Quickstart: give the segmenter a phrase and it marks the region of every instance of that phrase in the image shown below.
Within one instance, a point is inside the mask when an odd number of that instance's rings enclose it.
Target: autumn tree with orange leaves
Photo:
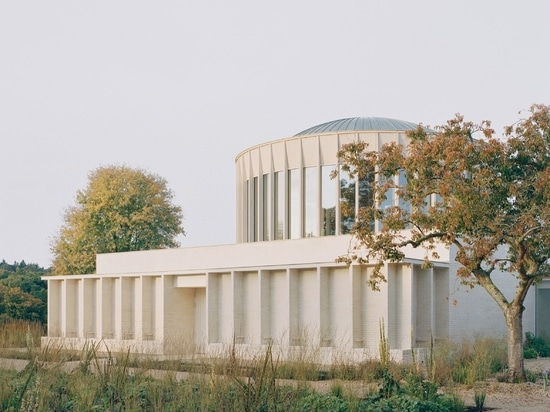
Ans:
[[[497,137],[487,121],[477,124],[465,121],[460,115],[434,130],[421,127],[409,133],[410,142],[406,147],[395,143],[386,144],[377,152],[369,151],[367,144],[361,142],[345,145],[338,155],[344,169],[360,179],[375,171],[376,182],[373,186],[376,202],[360,208],[352,233],[355,241],[348,253],[337,260],[348,263],[376,263],[376,268],[368,283],[375,289],[386,279],[381,271],[384,262],[398,262],[405,258],[401,248],[408,246],[425,248],[427,264],[438,242],[454,248],[460,268],[457,274],[464,284],[483,287],[502,311],[507,325],[508,381],[524,380],[522,315],[525,309],[524,302],[530,287],[550,273],[550,107],[541,104],[530,107],[529,116],[506,128],[502,137]],[[497,276],[512,276],[518,280],[514,295],[508,298],[493,281]],[[400,201],[388,209],[379,207],[390,189]],[[405,179],[395,179],[400,173]]]

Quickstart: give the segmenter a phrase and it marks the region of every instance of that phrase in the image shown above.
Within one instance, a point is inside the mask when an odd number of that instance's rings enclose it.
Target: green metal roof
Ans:
[[[309,128],[295,135],[296,136],[337,132],[346,131],[405,131],[417,129],[418,125],[414,123],[395,119],[379,117],[357,117],[353,118],[348,118],[331,121]]]

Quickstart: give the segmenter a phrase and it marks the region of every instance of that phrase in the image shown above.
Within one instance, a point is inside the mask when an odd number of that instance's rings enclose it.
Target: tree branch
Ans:
[[[417,240],[409,239],[403,241],[395,244],[398,247],[404,247],[410,245],[414,247],[415,248],[420,246],[425,242],[431,239],[444,237],[448,234],[445,232],[432,232],[431,234],[425,235],[421,237]]]

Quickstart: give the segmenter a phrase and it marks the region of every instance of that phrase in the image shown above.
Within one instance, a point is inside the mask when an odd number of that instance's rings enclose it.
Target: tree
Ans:
[[[88,185],[84,191],[78,191],[76,197],[76,205],[68,208],[64,216],[64,222],[57,237],[53,240],[51,248],[54,255],[52,275],[93,273],[95,269],[95,255],[101,253],[134,251],[176,247],[180,245],[175,238],[180,234],[185,234],[182,225],[183,216],[181,207],[172,204],[173,194],[167,187],[167,183],[165,179],[140,169],[134,169],[124,166],[110,166],[99,168],[89,174]]]
[[[404,258],[402,248],[408,246],[425,248],[427,266],[436,242],[442,242],[457,251],[455,259],[461,266],[457,274],[465,285],[483,287],[494,300],[503,313],[507,328],[509,381],[524,380],[522,321],[525,299],[531,285],[550,274],[550,106],[532,105],[529,117],[505,129],[503,138],[496,138],[487,120],[477,125],[466,121],[459,115],[434,131],[421,127],[409,133],[410,143],[405,147],[395,143],[386,144],[377,152],[368,151],[365,143],[354,143],[344,146],[338,154],[345,170],[360,178],[375,170],[376,180],[374,187],[376,202],[360,208],[352,232],[355,241],[348,253],[337,260],[349,263],[375,262],[376,268],[368,283],[375,289],[386,280],[380,270],[384,261],[397,262]],[[494,278],[507,275],[517,278],[515,293],[510,299],[495,285]],[[391,190],[398,200],[393,206],[381,208]]]
[[[18,287],[10,287],[0,283],[0,321],[5,322],[17,320],[25,320],[46,323],[46,304],[41,300],[23,291]]]
[[[36,264],[26,264],[25,261],[15,262],[12,266],[3,259],[0,263],[0,321],[19,320],[39,321],[45,324],[47,316],[46,308],[47,296],[47,283],[40,277],[49,274],[49,270],[41,267]]]

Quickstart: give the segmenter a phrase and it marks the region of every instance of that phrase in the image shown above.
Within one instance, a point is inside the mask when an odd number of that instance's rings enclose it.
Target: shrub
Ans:
[[[306,412],[313,411],[326,411],[345,412],[349,409],[346,401],[338,397],[331,395],[324,395],[313,393],[302,399],[300,406],[298,410]]]
[[[387,399],[383,399],[375,403],[367,405],[365,410],[369,412],[392,412],[396,411],[405,412],[447,412],[450,410],[446,403],[441,403],[438,401],[427,401],[416,398],[409,395],[395,395]]]
[[[524,344],[524,355],[526,351],[531,349],[535,351],[538,356],[543,357],[550,357],[550,345],[544,338],[535,336],[532,332],[526,332],[526,338]]]
[[[450,341],[439,342],[435,347],[433,351],[434,364],[433,381],[439,384],[445,384],[451,382],[472,385],[477,381],[483,380],[492,374],[498,373],[506,368],[506,346],[505,341],[492,338],[481,338],[472,343],[465,341],[460,343],[448,342]]]
[[[538,355],[537,351],[533,348],[524,348],[524,352],[523,350],[525,360],[526,359],[533,359],[538,357]]]

